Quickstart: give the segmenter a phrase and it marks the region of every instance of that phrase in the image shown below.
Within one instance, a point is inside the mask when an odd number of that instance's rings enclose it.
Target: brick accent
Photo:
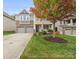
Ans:
[[[20,26],[19,25],[19,21],[16,21],[16,27]]]

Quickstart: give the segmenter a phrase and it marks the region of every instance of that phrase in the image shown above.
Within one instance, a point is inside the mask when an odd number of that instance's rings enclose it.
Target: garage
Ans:
[[[32,33],[33,32],[33,28],[29,27],[30,28],[17,28],[17,33]]]
[[[26,28],[26,32],[28,33],[32,33],[33,32],[33,28]]]

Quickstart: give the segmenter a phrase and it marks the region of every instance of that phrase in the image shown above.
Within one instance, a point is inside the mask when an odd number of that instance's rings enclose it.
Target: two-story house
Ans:
[[[25,10],[24,10],[18,14],[15,15],[16,25],[16,32],[20,33],[33,32],[33,22],[32,15],[30,14]]]
[[[43,29],[52,29],[52,23],[49,21],[45,19],[46,20],[41,20],[41,19],[36,17],[33,13],[31,13],[27,12],[25,9],[23,10],[18,14],[15,15],[16,25],[16,32],[21,33],[34,32],[38,32],[42,30],[42,26],[43,24]]]

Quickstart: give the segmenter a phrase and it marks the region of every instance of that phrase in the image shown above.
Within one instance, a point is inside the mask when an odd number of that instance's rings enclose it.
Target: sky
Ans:
[[[20,12],[24,9],[27,9],[27,11],[30,7],[34,7],[33,0],[3,0],[3,10],[10,15],[12,15]]]

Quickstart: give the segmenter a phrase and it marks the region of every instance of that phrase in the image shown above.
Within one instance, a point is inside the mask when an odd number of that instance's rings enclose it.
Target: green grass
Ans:
[[[63,35],[59,35],[57,36],[63,38],[69,42],[67,43],[59,43],[49,42],[45,40],[44,40],[42,35],[38,36],[33,36],[32,39],[27,46],[24,51],[20,58],[21,59],[76,59],[75,54],[76,56],[76,37],[74,36]]]
[[[12,31],[5,31],[4,30],[3,35],[7,35],[14,34],[16,32]]]

